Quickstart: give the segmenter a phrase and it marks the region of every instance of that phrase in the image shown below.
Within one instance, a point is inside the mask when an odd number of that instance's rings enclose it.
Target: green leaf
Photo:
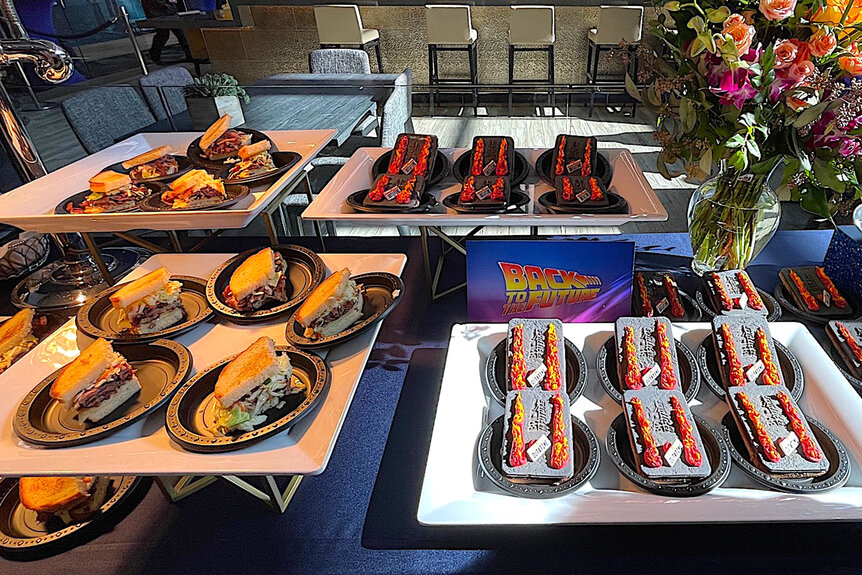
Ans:
[[[845,182],[841,181],[837,176],[835,167],[830,163],[820,159],[815,159],[814,164],[814,173],[815,177],[820,184],[830,189],[839,194],[844,192],[846,186]]]
[[[751,140],[746,140],[746,149],[751,156],[759,160],[761,157],[761,153],[759,147],[755,141]]]
[[[690,99],[683,97],[680,102],[680,106],[679,110],[683,133],[687,133],[694,129],[697,122],[697,114],[693,107]]]
[[[819,118],[829,105],[829,101],[825,102],[821,102],[804,110],[793,123],[793,126],[797,128],[802,128],[815,121]]]
[[[699,16],[693,16],[687,24],[687,27],[699,33],[703,32],[706,28],[706,25],[703,19]]]
[[[721,23],[725,20],[730,17],[731,14],[730,9],[725,6],[721,6],[720,8],[712,10],[707,10],[707,17],[710,23]]]
[[[854,162],[854,169],[857,180],[862,185],[862,158],[857,158]],[[859,190],[857,190],[857,197],[859,194]]]
[[[804,192],[801,197],[800,204],[803,209],[826,218],[830,217],[830,211],[828,205],[825,191],[817,186],[809,186]]]
[[[675,0],[673,0],[664,4],[664,9],[670,12],[674,12],[679,10],[680,8],[680,2]]]
[[[628,73],[626,73],[625,78],[625,87],[627,92],[631,97],[640,102],[642,98],[638,89],[637,85]]]
[[[736,169],[741,171],[747,169],[748,165],[748,160],[747,156],[743,150],[738,150],[732,154],[729,160],[730,165]]]
[[[713,165],[713,148],[708,148],[701,157],[699,162],[699,166],[701,170],[707,174],[711,174],[712,169]]]

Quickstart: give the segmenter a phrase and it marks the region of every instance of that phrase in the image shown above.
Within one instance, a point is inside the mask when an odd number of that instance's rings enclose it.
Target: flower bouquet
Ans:
[[[697,272],[746,266],[770,239],[778,224],[781,204],[766,182],[775,169],[784,170],[778,194],[786,192],[806,209],[827,218],[850,206],[860,194],[862,178],[862,22],[862,0],[673,0],[658,4],[658,18],[652,27],[661,44],[660,54],[640,48],[638,82],[626,77],[627,90],[658,115],[656,139],[662,147],[657,163],[659,172],[668,179],[682,175],[698,181],[708,180],[717,165],[719,174],[695,192],[689,210],[689,225]]]

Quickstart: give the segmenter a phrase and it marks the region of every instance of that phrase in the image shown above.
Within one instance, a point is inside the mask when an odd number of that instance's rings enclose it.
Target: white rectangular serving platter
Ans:
[[[525,207],[527,213],[491,214],[464,214],[445,208],[441,203],[427,213],[358,213],[345,202],[351,193],[372,187],[371,169],[376,159],[391,148],[359,148],[303,213],[302,217],[309,220],[334,221],[371,225],[454,226],[509,226],[513,225],[546,226],[576,225],[595,226],[618,226],[631,222],[666,221],[668,214],[630,152],[623,148],[603,148],[599,148],[608,159],[614,171],[611,187],[629,202],[630,214],[567,214],[533,213],[539,197],[554,188],[543,181],[526,189],[531,201]],[[431,192],[439,201],[450,194],[460,192],[460,185],[450,172],[440,183],[432,187]],[[518,148],[532,167],[535,162],[544,149]],[[468,150],[463,148],[440,149],[452,162]]]
[[[106,167],[162,145],[170,145],[177,154],[185,154],[189,144],[201,134],[196,132],[140,133],[0,196],[0,222],[26,230],[51,233],[64,232],[124,232],[137,229],[167,230],[234,229],[244,228],[263,211],[279,191],[294,181],[334,136],[335,130],[299,130],[295,131],[265,131],[280,151],[293,151],[301,154],[301,160],[266,189],[254,192],[236,204],[225,209],[169,212],[142,212],[95,214],[53,214],[57,204],[74,194],[88,189],[88,180]]]
[[[139,421],[97,442],[69,448],[47,449],[27,444],[18,438],[12,427],[13,416],[21,399],[46,376],[70,361],[93,340],[77,332],[73,318],[0,376],[0,476],[43,475],[185,475],[189,474],[240,475],[319,474],[325,469],[381,325],[377,325],[353,339],[330,349],[324,358],[332,373],[331,384],[323,393],[321,403],[314,412],[289,430],[238,451],[212,454],[198,454],[186,451],[171,441],[164,427],[166,405]],[[267,324],[241,326],[213,319],[174,339],[189,349],[193,357],[193,374],[246,347],[261,336],[271,336],[278,345],[286,345],[284,317]],[[173,273],[208,278],[214,269],[235,254],[161,254],[152,257],[125,279],[133,279],[164,265]],[[320,254],[329,271],[349,267],[354,274],[379,271],[400,275],[406,262],[404,254]]]
[[[534,500],[509,496],[480,475],[476,453],[478,436],[486,424],[502,414],[504,409],[486,397],[480,373],[491,349],[506,336],[506,324],[474,324],[453,326],[417,515],[419,522],[426,525],[577,524],[694,523],[862,520],[862,475],[859,468],[862,457],[862,401],[807,329],[799,323],[783,322],[769,325],[774,338],[783,343],[797,356],[805,375],[805,388],[800,404],[805,413],[823,423],[842,440],[851,456],[852,475],[845,487],[817,495],[796,495],[765,490],[734,466],[725,484],[709,493],[695,498],[666,498],[641,490],[621,475],[609,457],[604,441],[610,424],[621,411],[620,405],[608,396],[599,383],[596,368],[597,351],[613,333],[613,324],[564,324],[564,335],[583,351],[590,376],[584,393],[572,406],[572,414],[588,424],[599,440],[602,461],[595,477],[576,492],[556,499]],[[727,408],[703,383],[697,396],[692,402],[692,412],[705,418],[717,431]],[[707,323],[674,323],[674,335],[694,351],[710,331]]]

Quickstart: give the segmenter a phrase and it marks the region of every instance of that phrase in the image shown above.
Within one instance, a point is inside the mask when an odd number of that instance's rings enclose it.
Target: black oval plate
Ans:
[[[612,214],[629,214],[629,207],[627,201],[616,193],[610,192],[607,193],[609,205],[605,206],[594,206],[564,207],[559,206],[556,202],[556,191],[550,191],[541,195],[538,199],[538,203],[551,213],[559,215]]]
[[[830,353],[833,362],[842,374],[858,394],[862,395],[862,381],[855,377],[845,366],[844,361],[839,352],[835,349],[833,344]]]
[[[271,153],[272,158],[276,168],[266,173],[246,178],[229,179],[227,176],[234,164],[229,165],[222,173],[221,178],[228,184],[250,184],[260,182],[273,180],[280,176],[290,169],[303,157],[298,153],[291,151],[283,151]]]
[[[186,320],[160,331],[147,334],[135,334],[128,330],[130,325],[120,320],[121,311],[113,307],[109,297],[129,282],[113,286],[104,291],[81,307],[76,314],[76,325],[78,330],[93,338],[104,338],[118,345],[138,343],[164,338],[177,336],[190,330],[200,323],[206,321],[213,314],[207,302],[205,280],[193,276],[173,275],[170,279],[182,282],[180,297],[186,313]]]
[[[396,206],[377,206],[373,207],[364,205],[363,201],[370,190],[366,189],[351,193],[347,199],[347,204],[355,210],[364,213],[390,213],[394,214],[403,213],[422,213],[427,211],[438,204],[437,200],[434,196],[427,192],[423,193],[419,205],[413,208],[400,208]]]
[[[185,155],[171,154],[176,159],[178,166],[178,171],[172,174],[154,178],[144,179],[138,179],[132,178],[132,183],[165,182],[172,181],[190,170],[194,167],[191,161]],[[122,165],[122,161],[103,168],[103,171],[112,171],[129,175],[134,168],[130,169],[125,169]]]
[[[243,448],[261,440],[284,431],[310,413],[331,378],[330,370],[319,356],[286,346],[276,346],[276,352],[289,354],[293,370],[293,377],[299,377],[307,386],[307,392],[303,394],[294,394],[285,397],[285,406],[267,411],[267,421],[255,430],[228,435],[214,435],[206,426],[214,424],[213,409],[217,404],[214,394],[215,385],[222,370],[236,355],[227,358],[197,374],[178,391],[169,405],[166,416],[166,428],[169,436],[183,448],[189,451],[204,453],[226,452]]]
[[[730,454],[734,462],[749,476],[758,483],[776,491],[798,494],[809,494],[826,492],[843,486],[850,477],[851,467],[848,453],[841,440],[819,422],[806,415],[806,418],[816,439],[820,445],[829,461],[829,468],[823,476],[812,478],[790,479],[775,477],[760,470],[750,461],[749,454],[742,437],[739,432],[732,414],[728,412],[722,420],[723,432],[725,441],[729,446]]]
[[[195,165],[205,169],[214,173],[220,173],[225,167],[230,165],[221,160],[211,160],[205,157],[199,145],[201,137],[198,137],[189,144],[186,154],[189,160]],[[278,152],[278,148],[272,140],[262,132],[256,130],[239,127],[233,129],[252,135],[251,143],[253,144],[267,139],[271,143],[270,153]]]
[[[288,313],[297,306],[323,281],[326,269],[325,265],[319,256],[310,250],[301,246],[289,245],[282,245],[271,248],[283,256],[287,266],[287,280],[290,284],[289,301],[276,304],[272,302],[263,308],[250,312],[240,312],[230,307],[225,303],[223,294],[235,270],[250,256],[258,252],[261,248],[253,248],[237,255],[220,265],[212,274],[206,284],[206,299],[218,315],[234,323],[245,324],[264,322]]]
[[[438,149],[431,177],[426,179],[426,186],[432,186],[438,183],[448,175],[450,170],[450,162],[447,156]],[[385,173],[389,164],[392,152],[390,150],[383,153],[374,163],[372,167],[372,180],[376,179],[380,174]]]
[[[672,484],[659,483],[646,478],[637,472],[624,414],[620,413],[610,425],[606,439],[606,447],[619,471],[630,481],[650,492],[667,497],[691,497],[705,494],[724,483],[731,471],[731,463],[730,450],[724,437],[714,429],[703,419],[696,415],[694,417],[712,471],[710,475],[703,479]]]
[[[33,554],[35,559],[44,557],[68,550],[87,541],[101,532],[100,526],[107,522],[112,523],[120,519],[123,511],[127,513],[133,509],[132,505],[128,506],[123,503],[134,503],[130,496],[138,493],[137,501],[145,495],[151,484],[151,479],[135,476],[111,476],[106,499],[99,511],[86,521],[66,525],[58,519],[52,519],[46,522],[37,521],[36,512],[23,507],[19,499],[18,479],[4,479],[0,484],[0,548],[4,553],[15,554],[15,558],[22,558],[28,554]]]
[[[782,316],[782,312],[781,307],[773,296],[757,287],[757,290],[767,309],[768,314],[766,318],[768,322],[774,322],[780,320]],[[707,297],[704,294],[702,288],[695,293],[696,301],[708,319],[716,317],[716,312],[712,309]]]
[[[451,209],[459,213],[474,214],[499,214],[519,211],[524,213],[523,206],[528,204],[530,200],[528,195],[518,190],[511,190],[509,204],[502,208],[490,208],[486,206],[477,206],[473,207],[467,206],[462,206],[458,204],[458,199],[460,191],[450,194],[443,199],[442,203],[446,208]]]
[[[363,307],[362,318],[346,330],[336,335],[313,340],[303,336],[305,329],[296,319],[296,312],[289,318],[286,324],[286,338],[289,343],[300,349],[317,349],[329,347],[356,337],[370,327],[381,321],[391,313],[403,299],[404,285],[400,277],[386,272],[372,272],[356,275],[351,277],[363,291]]]
[[[600,464],[600,452],[597,438],[587,425],[573,416],[572,421],[573,455],[575,464],[574,475],[570,479],[558,484],[534,483],[521,483],[512,481],[501,473],[501,451],[503,431],[503,416],[500,416],[484,429],[478,440],[478,455],[481,469],[491,482],[509,494],[532,499],[547,499],[559,497],[572,493],[593,477]]]
[[[151,212],[167,212],[190,211],[207,211],[221,209],[231,206],[235,204],[250,194],[250,190],[248,186],[235,184],[225,184],[225,190],[227,197],[225,200],[216,204],[201,208],[188,208],[174,209],[169,205],[162,202],[160,194],[155,194],[148,197],[139,204],[140,211]]]
[[[617,402],[622,402],[623,396],[619,384],[615,361],[616,353],[613,334],[599,349],[597,356],[597,368],[599,375],[599,380],[606,393]],[[675,340],[681,381],[680,386],[688,403],[696,396],[700,386],[700,373],[694,356],[688,347],[680,341]]]
[[[513,188],[524,182],[529,174],[529,163],[523,154],[515,150],[514,168],[512,171],[514,175],[510,175],[510,184]],[[465,180],[468,173],[472,150],[467,150],[456,159],[453,165],[453,174],[457,181],[461,183]]]
[[[673,322],[698,322],[702,320],[702,312],[700,307],[694,299],[689,295],[681,290],[677,290],[685,312],[683,318],[675,318],[665,314],[654,314],[655,316],[664,317]],[[643,317],[633,295],[631,311],[633,316],[639,317]],[[669,307],[664,311],[669,312]]]
[[[783,284],[780,281],[776,286],[773,293],[775,297],[783,308],[806,321],[819,325],[826,325],[830,320],[835,319],[842,321],[852,321],[857,318],[862,314],[862,303],[851,294],[843,294],[849,305],[852,311],[852,317],[837,317],[819,316],[808,312],[797,307],[793,299],[787,293]]]
[[[167,188],[159,182],[149,181],[138,184],[148,188],[151,192],[149,196],[140,200],[136,206],[127,209],[110,212],[101,212],[104,213],[125,213],[134,212],[140,210],[143,203],[150,198],[160,198],[160,196]],[[88,215],[99,215],[97,214],[71,214],[66,208],[69,202],[77,206],[86,199],[85,198],[93,192],[86,190],[75,194],[67,198],[55,206],[54,211],[55,214]]]
[[[545,151],[538,157],[535,166],[537,175],[543,180],[553,186],[555,182],[551,174],[551,162],[555,149],[553,148]],[[602,153],[598,151],[596,169],[594,175],[604,183],[606,188],[609,188],[613,177],[613,170],[607,157]]]
[[[137,371],[137,376],[142,389],[99,423],[82,424],[75,420],[72,413],[49,395],[51,385],[61,370],[56,371],[42,381],[21,401],[14,416],[13,427],[17,435],[26,442],[50,448],[68,447],[93,442],[129,425],[164,404],[187,378],[192,364],[190,351],[178,343],[163,339],[157,341],[126,346],[121,351]]]
[[[699,345],[696,352],[698,364],[707,387],[721,400],[725,401],[725,391],[723,386],[715,351],[714,337],[708,334]],[[799,362],[790,350],[780,342],[773,340],[775,346],[778,361],[785,383],[794,401],[800,401],[804,388],[804,373]]]
[[[485,365],[483,381],[492,397],[501,405],[505,405],[506,397],[506,348],[507,340],[503,339],[492,349],[486,361]],[[587,363],[582,353],[569,339],[565,338],[566,381],[566,392],[570,403],[574,403],[583,392],[587,381]]]

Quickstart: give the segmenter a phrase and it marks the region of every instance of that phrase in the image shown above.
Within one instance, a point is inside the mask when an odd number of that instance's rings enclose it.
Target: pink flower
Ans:
[[[839,149],[839,153],[843,156],[851,156],[858,155],[862,151],[862,147],[856,139],[852,138],[844,138],[841,142]]]
[[[742,55],[748,53],[755,35],[755,31],[754,27],[747,24],[744,17],[738,14],[732,14],[724,23],[722,33],[730,35],[735,45],[737,54]]]
[[[795,62],[799,51],[798,46],[794,40],[781,40],[777,41],[774,47],[775,62],[774,67],[775,69],[780,70],[785,69]]]
[[[718,86],[710,89],[720,97],[720,104],[726,106],[731,105],[741,110],[745,102],[752,98],[756,95],[757,91],[750,83],[749,78],[748,71],[743,68],[739,68],[733,71],[727,69],[721,76]]]
[[[837,40],[835,34],[824,28],[820,28],[808,39],[808,45],[812,55],[820,58],[825,57],[832,53],[837,46]]]
[[[796,0],[760,0],[760,10],[768,20],[777,21],[784,20],[793,15],[796,7]]]
[[[794,87],[801,84],[815,73],[816,69],[813,63],[809,60],[805,60],[791,65],[787,71],[788,77],[794,84]]]

